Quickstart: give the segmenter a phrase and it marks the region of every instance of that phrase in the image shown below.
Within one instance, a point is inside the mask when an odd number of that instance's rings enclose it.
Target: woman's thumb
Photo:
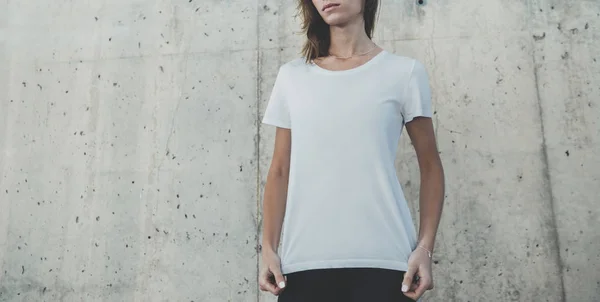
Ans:
[[[286,284],[285,278],[284,277],[279,266],[276,266],[272,268],[272,272],[274,276],[277,286],[282,289],[285,288]]]
[[[413,281],[413,276],[414,274],[412,269],[410,267],[404,275],[404,278],[402,284],[402,289],[401,287],[402,292],[407,292],[410,288],[411,285]]]

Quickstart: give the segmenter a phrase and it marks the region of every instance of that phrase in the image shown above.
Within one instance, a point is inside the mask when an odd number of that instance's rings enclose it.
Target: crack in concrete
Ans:
[[[550,210],[552,229],[552,235],[554,238],[554,247],[556,251],[556,258],[555,260],[559,270],[560,276],[560,283],[561,301],[566,301],[565,283],[563,271],[564,271],[564,265],[560,253],[560,242],[557,227],[556,217],[554,203],[555,205],[555,200],[552,189],[552,182],[549,167],[550,163],[549,162],[544,123],[544,111],[540,92],[539,69],[536,57],[536,53],[535,44],[533,44],[532,54],[533,58],[533,67],[538,108],[542,141],[543,175],[546,181],[545,187],[550,198]]]

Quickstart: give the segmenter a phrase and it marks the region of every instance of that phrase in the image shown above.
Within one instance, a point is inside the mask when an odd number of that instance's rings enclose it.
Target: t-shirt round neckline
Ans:
[[[330,70],[322,67],[317,64],[312,60],[310,61],[310,65],[312,69],[321,73],[330,74],[347,74],[357,72],[361,70],[365,69],[373,65],[385,55],[386,50],[381,50],[381,51],[364,63],[355,67],[349,69],[341,70]]]

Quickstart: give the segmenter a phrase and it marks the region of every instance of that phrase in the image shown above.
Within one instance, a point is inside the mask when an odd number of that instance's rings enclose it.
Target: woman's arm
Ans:
[[[263,251],[272,252],[276,253],[279,243],[286,204],[289,174],[291,143],[291,129],[277,128],[276,133],[274,150],[271,164],[268,173],[265,188],[263,203],[263,230],[262,247]]]
[[[285,286],[285,280],[282,274],[280,260],[277,251],[279,244],[283,221],[285,212],[288,186],[291,145],[291,130],[278,127],[276,131],[274,151],[266,182],[263,203],[263,225],[262,248],[263,267],[259,276],[259,281],[260,289],[264,291],[268,291],[275,295],[279,295]]]
[[[403,281],[402,291],[413,300],[417,300],[423,295],[425,291],[433,288],[432,264],[431,253],[434,248],[435,239],[442,211],[444,195],[444,172],[438,152],[431,118],[418,117],[405,124],[406,128],[416,152],[420,171],[420,223],[418,239],[418,246],[409,258],[408,269]],[[420,278],[413,283],[415,275]]]
[[[420,171],[420,222],[418,243],[430,251],[434,250],[435,239],[441,216],[445,191],[444,173],[437,147],[431,118],[418,117],[406,124],[406,128],[416,152]]]

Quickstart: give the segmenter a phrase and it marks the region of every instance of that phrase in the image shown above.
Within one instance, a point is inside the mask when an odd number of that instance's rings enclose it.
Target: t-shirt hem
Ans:
[[[347,259],[345,260],[337,260],[315,261],[296,263],[282,265],[282,273],[285,274],[315,269],[354,268],[377,268],[403,271],[407,271],[408,267],[407,262],[396,261],[392,260],[357,259]]]
[[[279,120],[271,119],[263,119],[261,123],[266,124],[282,128],[291,129],[291,127],[289,124]]]

